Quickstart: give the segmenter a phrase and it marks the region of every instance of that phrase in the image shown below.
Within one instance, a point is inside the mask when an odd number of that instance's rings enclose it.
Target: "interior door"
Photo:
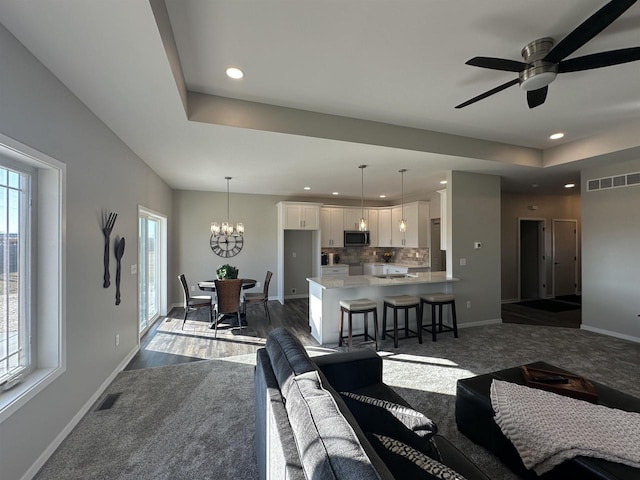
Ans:
[[[577,241],[577,220],[557,220],[553,219],[553,290],[554,296],[573,295],[576,293]]]
[[[520,257],[519,263],[520,267],[520,292],[519,296],[520,300],[530,300],[540,298],[544,296],[544,281],[543,277],[544,269],[544,221],[540,220],[528,220],[520,219],[519,239]]]

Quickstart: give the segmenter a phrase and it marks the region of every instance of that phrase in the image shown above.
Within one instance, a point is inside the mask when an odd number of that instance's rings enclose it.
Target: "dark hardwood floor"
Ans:
[[[285,301],[284,306],[277,301],[269,301],[271,324],[267,321],[262,305],[247,305],[247,324],[241,335],[238,328],[223,326],[218,329],[218,339],[213,339],[213,331],[208,329],[207,309],[203,309],[189,314],[184,330],[181,328],[184,310],[180,308],[173,308],[167,316],[159,318],[141,340],[140,350],[124,370],[146,368],[218,358],[225,358],[249,354],[253,354],[264,345],[264,340],[273,328],[284,326],[292,330],[305,345],[313,346],[318,344],[309,333],[308,320],[308,299],[293,299]]]
[[[244,355],[255,355],[256,350],[264,345],[264,340],[273,327],[284,326],[292,330],[306,346],[319,346],[310,334],[308,326],[308,299],[294,299],[286,301],[284,306],[277,301],[269,301],[272,324],[268,322],[261,305],[249,305],[247,309],[248,324],[241,334],[237,328],[223,327],[219,329],[218,338],[213,339],[213,332],[207,328],[208,322],[206,309],[190,313],[184,331],[182,328],[183,308],[173,308],[167,317],[161,317],[141,340],[140,350],[125,369],[130,370],[220,358],[238,357]],[[555,326],[569,328],[579,328],[581,321],[581,309],[559,312],[551,312],[515,304],[502,304],[502,322],[534,325]]]

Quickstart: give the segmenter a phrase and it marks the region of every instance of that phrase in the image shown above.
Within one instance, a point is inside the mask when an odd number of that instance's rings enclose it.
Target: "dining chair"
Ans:
[[[216,290],[217,300],[215,328],[214,339],[217,335],[217,331],[218,315],[230,315],[235,314],[237,318],[241,333],[242,331],[242,323],[240,303],[240,295],[242,284],[242,279],[227,279],[225,280],[215,280],[214,282]]]
[[[268,298],[269,286],[272,275],[273,275],[271,271],[267,271],[266,277],[264,282],[263,293],[254,292],[256,293],[244,293],[244,312],[246,316],[246,304],[251,303],[262,304],[264,308],[269,324],[271,324],[270,313],[268,307]]]
[[[184,302],[183,306],[184,310],[184,315],[182,329],[183,329],[186,322],[189,311],[193,311],[203,307],[209,307],[210,311],[210,321],[213,322],[213,312],[212,297],[207,295],[191,296],[189,290],[185,275],[181,273],[178,277],[182,287],[183,291]]]

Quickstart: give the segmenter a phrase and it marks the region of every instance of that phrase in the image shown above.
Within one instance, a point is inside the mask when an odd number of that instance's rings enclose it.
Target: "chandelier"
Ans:
[[[242,237],[244,233],[244,227],[243,223],[237,223],[234,228],[234,225],[229,222],[229,182],[232,177],[225,177],[227,184],[227,220],[221,224],[217,222],[211,222],[211,231],[212,235],[238,236]]]

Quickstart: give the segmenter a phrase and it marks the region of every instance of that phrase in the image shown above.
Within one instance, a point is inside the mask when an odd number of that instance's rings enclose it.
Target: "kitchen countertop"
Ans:
[[[378,287],[400,285],[437,283],[446,283],[459,281],[459,278],[447,277],[445,271],[439,271],[435,272],[418,272],[395,278],[383,278],[373,275],[362,275],[331,277],[315,277],[307,278],[307,281],[315,283],[324,289],[356,288],[361,287]]]

